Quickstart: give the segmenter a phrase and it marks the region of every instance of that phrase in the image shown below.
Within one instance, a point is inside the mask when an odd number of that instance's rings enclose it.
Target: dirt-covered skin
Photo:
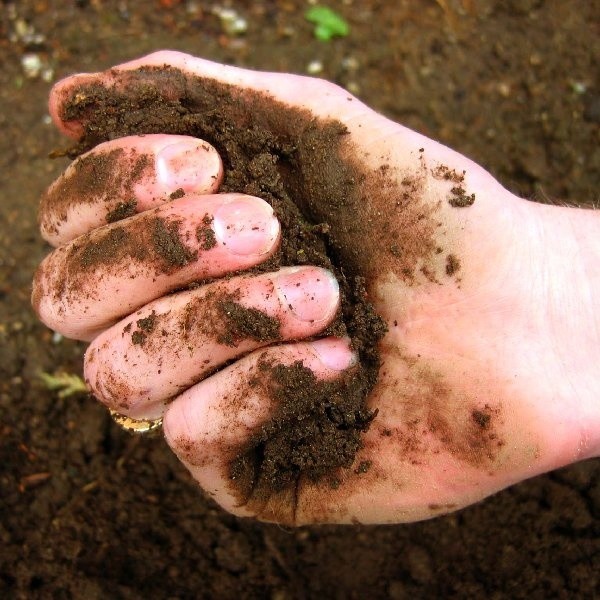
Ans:
[[[600,387],[597,365],[588,352],[600,343],[594,333],[597,316],[591,299],[600,292],[595,270],[600,222],[594,213],[532,204],[509,193],[484,169],[450,149],[379,115],[340,88],[325,81],[225,67],[180,52],[156,52],[105,72],[67,77],[52,89],[49,109],[57,126],[85,147],[107,138],[157,132],[205,137],[223,154],[226,190],[232,181],[243,191],[265,196],[251,201],[280,217],[282,251],[264,266],[293,263],[299,255],[329,260],[341,287],[342,320],[358,353],[358,363],[339,382],[346,390],[328,394],[336,403],[323,413],[334,429],[331,437],[327,421],[311,429],[297,428],[294,422],[322,418],[313,408],[324,400],[292,397],[302,388],[289,388],[293,412],[281,406],[265,364],[288,367],[300,360],[326,381],[351,362],[346,350],[332,338],[313,344],[286,344],[246,355],[198,383],[175,398],[165,410],[163,425],[168,443],[206,491],[233,513],[288,524],[323,522],[398,522],[422,519],[465,506],[523,478],[599,453],[600,413],[593,390]],[[81,245],[78,239],[51,254],[40,267],[32,292],[41,316],[58,314],[51,322],[62,332],[71,332],[73,316],[87,310],[86,298],[70,284],[79,279],[96,292],[96,305],[125,311],[132,301],[161,297],[163,286],[146,284],[134,270],[155,265],[152,255],[135,257],[132,268],[107,254],[90,269],[80,261],[71,274],[71,248]],[[147,398],[127,410],[131,416],[150,418],[159,408],[150,375]],[[192,212],[173,225],[169,245],[187,247],[184,229],[199,219]],[[152,212],[114,225],[148,246],[137,230],[154,219]],[[122,369],[122,356],[98,348],[96,358],[110,371]],[[185,265],[189,258],[166,273],[172,283],[195,282]],[[312,283],[306,280],[297,289],[312,302],[331,304]],[[245,227],[246,219],[235,219],[223,230],[219,208],[211,225],[217,238],[232,227]],[[573,395],[561,372],[577,372],[587,384]],[[227,253],[238,236],[197,258],[208,271],[218,248]],[[124,404],[92,385],[93,394],[113,409]],[[574,259],[570,262],[544,241],[559,232],[561,249]],[[117,229],[107,226],[91,233],[95,245]],[[67,282],[61,297],[50,294],[54,280]],[[570,319],[557,318],[554,306],[570,307]],[[362,390],[365,411],[353,401],[353,390]],[[271,448],[280,431],[292,443]],[[371,301],[388,331],[369,315]],[[285,473],[264,475],[274,460]],[[339,446],[356,449],[353,464]],[[128,290],[118,304],[111,300],[125,286]],[[359,444],[352,439],[356,430],[365,432]],[[245,476],[233,463],[252,467]],[[168,204],[176,212],[185,198]],[[238,197],[244,206],[254,196]],[[239,289],[253,289],[249,279]],[[145,369],[145,359],[131,366]],[[207,214],[200,203],[197,215]]]
[[[238,597],[261,597],[350,596],[382,598],[436,595],[459,597],[496,594],[518,597],[592,595],[597,582],[599,483],[597,464],[589,462],[525,482],[457,515],[404,527],[306,528],[291,534],[276,527],[237,520],[199,500],[196,487],[160,440],[138,440],[114,427],[103,410],[87,399],[58,400],[38,383],[37,369],[78,371],[83,347],[66,341],[56,344],[27,308],[31,273],[46,251],[36,233],[37,198],[66,163],[48,163],[47,152],[63,143],[43,122],[48,83],[22,79],[20,60],[26,45],[3,41],[6,60],[1,73],[4,110],[0,181],[4,197],[17,200],[2,203],[2,307],[2,457],[2,537],[0,588],[11,597],[45,597],[58,594],[91,597],[187,596]],[[160,47],[177,47],[215,59],[268,69],[301,72],[316,55],[324,60],[324,76],[346,84],[359,79],[361,98],[410,126],[441,139],[486,165],[517,193],[585,202],[597,187],[597,99],[590,67],[597,37],[591,25],[596,3],[583,3],[576,12],[568,3],[464,3],[466,14],[450,1],[446,13],[440,3],[362,3],[359,13],[341,3],[330,3],[352,20],[352,36],[327,45],[315,42],[295,2],[274,15],[268,3],[232,3],[248,17],[251,25],[243,46],[227,43],[216,16],[190,14],[183,3],[155,11],[142,10],[130,3],[125,17],[114,2],[69,4],[19,1],[17,12],[48,38],[47,52],[59,75],[103,68]],[[15,31],[16,22],[3,7],[3,32]],[[358,57],[358,73],[339,66],[348,55]],[[374,43],[373,22],[386,24]],[[281,35],[287,25],[296,29],[291,39]],[[588,87],[582,94],[573,90],[578,81]]]

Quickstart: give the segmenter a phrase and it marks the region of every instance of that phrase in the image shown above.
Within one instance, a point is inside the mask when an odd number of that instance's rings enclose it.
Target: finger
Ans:
[[[55,246],[63,244],[95,228],[152,208],[188,193],[209,194],[217,191],[222,179],[223,171],[221,160],[215,149],[207,143],[195,138],[157,134],[122,138],[104,143],[76,159],[50,187],[41,199],[39,217],[42,237]]]
[[[236,193],[201,196],[189,195],[166,205],[90,232],[57,249],[44,260],[38,269],[33,284],[32,303],[41,320],[52,329],[75,339],[90,340],[102,330],[151,301],[169,292],[199,280],[218,277],[228,273],[252,267],[266,260],[277,249],[280,227],[271,207],[261,199]]]
[[[171,448],[205,490],[225,509],[240,516],[257,516],[264,520],[293,523],[295,510],[294,499],[288,493],[257,494],[259,486],[252,476],[248,478],[251,465],[243,465],[249,450],[262,435],[285,435],[286,425],[295,426],[302,421],[302,410],[325,411],[325,405],[332,402],[331,397],[316,400],[313,407],[302,406],[299,414],[294,407],[300,389],[327,389],[323,382],[339,380],[342,372],[356,363],[356,357],[344,339],[328,338],[323,340],[282,346],[256,351],[183,393],[167,409],[163,423],[165,437]],[[263,455],[263,467],[273,466],[274,457]],[[289,391],[293,392],[288,400],[284,396]],[[294,458],[280,457],[283,462]]]
[[[123,89],[128,83],[123,77],[128,71],[143,70],[135,76],[138,82],[147,81],[146,92],[160,85],[160,94],[172,100],[185,96],[188,91],[184,83],[178,85],[173,78],[161,77],[160,70],[168,66],[194,76],[211,79],[229,85],[268,93],[270,97],[293,106],[301,106],[309,109],[317,116],[349,119],[359,114],[364,115],[368,110],[365,105],[338,86],[320,79],[296,75],[252,71],[209,61],[176,51],[159,51],[136,60],[125,63],[101,73],[79,74],[68,77],[56,83],[50,95],[49,111],[56,125],[64,134],[75,139],[80,138],[84,132],[85,114],[94,112],[94,99],[88,91],[99,85],[108,88]],[[164,130],[164,123],[151,123],[146,120],[136,120],[135,109],[133,105],[128,108],[128,129],[139,127],[149,131]],[[340,96],[352,99],[352,106],[341,113],[339,109]]]
[[[288,267],[274,273],[234,278],[205,285],[201,288],[165,297],[151,303],[97,337],[85,354],[85,378],[94,396],[114,410],[137,419],[156,419],[162,415],[166,401],[199,381],[223,364],[270,343],[304,338],[317,334],[328,326],[335,317],[339,303],[339,290],[336,278],[326,270],[315,267]]]

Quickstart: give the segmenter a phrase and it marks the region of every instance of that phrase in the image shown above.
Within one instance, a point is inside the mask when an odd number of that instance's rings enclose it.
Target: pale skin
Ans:
[[[367,173],[380,167],[383,159],[393,175],[419,174],[420,204],[436,223],[435,242],[445,249],[438,259],[433,254],[407,278],[366,242],[367,270],[369,294],[389,329],[380,345],[383,362],[378,381],[367,402],[379,411],[351,468],[342,473],[337,487],[302,479],[294,507],[282,496],[259,502],[241,502],[227,471],[232,455],[269,416],[272,404],[249,390],[234,412],[228,404],[232,391],[242,389],[262,356],[287,364],[299,359],[320,378],[333,379],[357,360],[346,339],[328,338],[313,341],[334,319],[340,299],[336,283],[325,270],[307,266],[223,280],[226,274],[251,268],[267,260],[281,243],[279,224],[265,201],[240,194],[217,194],[224,170],[216,150],[199,140],[161,134],[116,139],[90,150],[100,154],[121,148],[149,156],[149,166],[133,189],[136,215],[107,226],[105,216],[119,194],[108,188],[57,213],[51,187],[39,213],[43,236],[57,248],[41,265],[34,282],[34,307],[47,326],[71,337],[92,342],[85,357],[85,377],[96,398],[114,410],[138,419],[162,417],[166,441],[205,491],[230,513],[284,523],[398,523],[428,518],[464,507],[520,480],[600,454],[600,212],[536,204],[514,196],[478,165],[452,150],[384,118],[330,82],[290,75],[263,73],[227,67],[175,52],[159,52],[99,74],[73,76],[58,83],[52,91],[49,108],[56,124],[68,137],[79,138],[82,123],[62,120],[62,107],[79,84],[95,82],[110,86],[116,72],[168,64],[188,74],[266,93],[279,102],[309,111],[315,118],[340,120],[348,129],[350,148]],[[179,220],[181,231],[193,232],[207,214],[215,236],[215,246],[205,250],[199,238],[187,236],[194,255],[179,269],[156,274],[142,260],[130,260],[125,271],[75,273],[65,258],[86,231],[96,237],[117,226],[133,232],[137,224],[158,214]],[[208,334],[196,336],[191,345],[174,335],[188,302],[208,312],[213,292],[240,291],[239,302],[281,320],[281,338],[275,346],[247,339],[233,345],[220,344]],[[153,351],[124,334],[146,318],[160,318],[166,341]],[[454,183],[438,175],[439,164],[464,175],[464,188],[477,199],[472,205],[456,209],[448,201]],[[401,234],[410,206],[388,217]],[[443,274],[448,254],[458,259],[457,273]],[[194,290],[166,295],[196,280],[210,280]],[[63,177],[63,187],[79,175],[72,166]],[[167,201],[168,195],[181,188],[186,195]]]

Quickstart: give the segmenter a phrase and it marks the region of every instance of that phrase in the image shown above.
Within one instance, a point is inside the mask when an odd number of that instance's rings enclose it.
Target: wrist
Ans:
[[[548,365],[548,379],[551,384],[549,406],[555,409],[558,426],[564,425],[569,437],[573,458],[587,458],[600,455],[600,211],[534,204],[529,205],[539,223],[539,234],[533,244],[538,246],[536,255],[543,258],[538,275],[545,289],[544,308],[549,327],[554,365]]]

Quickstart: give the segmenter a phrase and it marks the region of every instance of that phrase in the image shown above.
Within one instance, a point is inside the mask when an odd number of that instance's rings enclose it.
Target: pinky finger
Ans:
[[[169,445],[204,490],[225,509],[239,516],[254,516],[266,521],[294,524],[297,505],[295,482],[286,480],[286,468],[292,463],[292,479],[298,479],[299,473],[294,471],[299,465],[293,457],[275,457],[264,453],[265,441],[282,433],[286,426],[301,421],[307,413],[325,411],[324,406],[307,406],[306,395],[300,398],[307,389],[318,388],[321,383],[342,379],[343,373],[356,363],[356,357],[345,339],[329,338],[312,342],[289,344],[256,351],[190,389],[177,398],[166,411],[163,422],[165,436]],[[314,393],[311,401],[315,403]]]

